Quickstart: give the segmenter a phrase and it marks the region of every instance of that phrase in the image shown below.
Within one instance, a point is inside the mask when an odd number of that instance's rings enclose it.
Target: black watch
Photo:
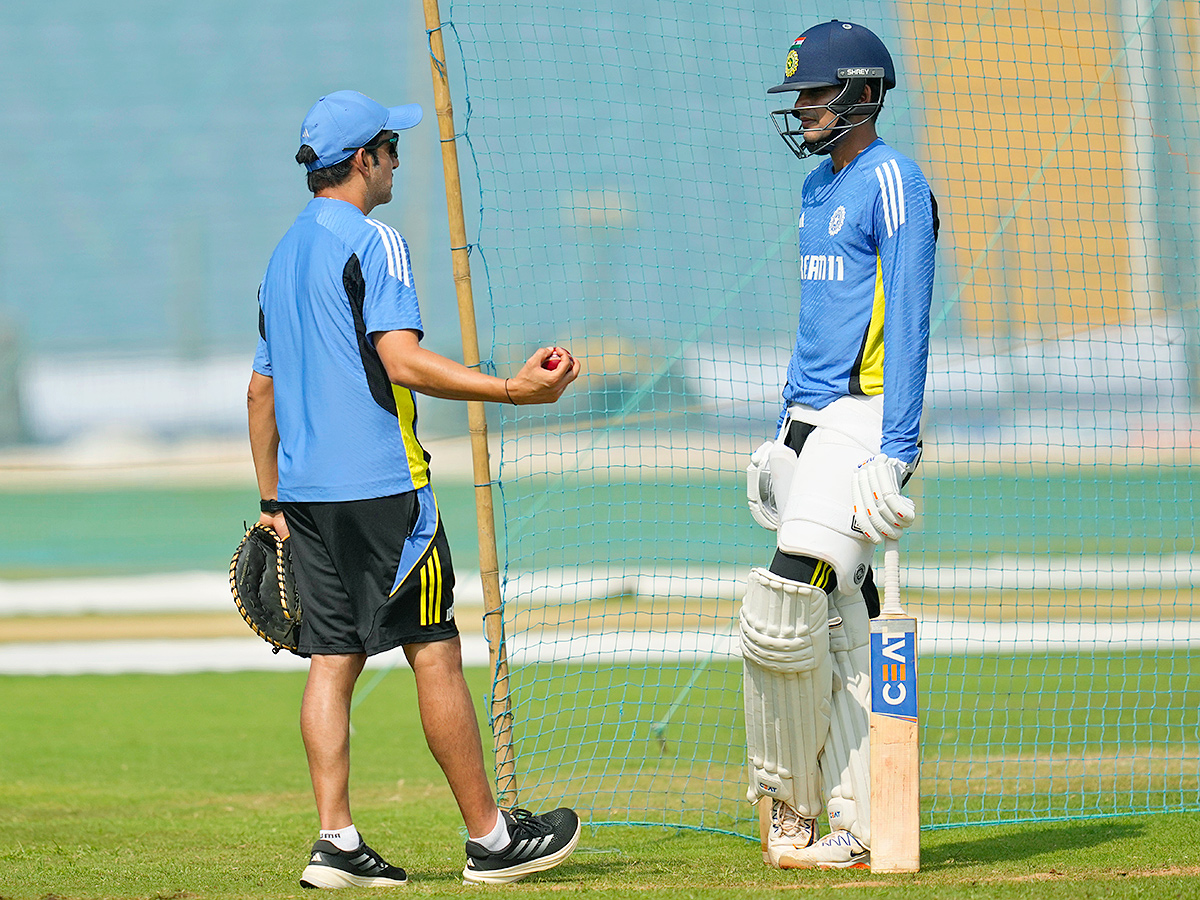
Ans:
[[[280,502],[276,499],[260,499],[260,511],[265,514],[274,515],[283,512],[283,508]]]

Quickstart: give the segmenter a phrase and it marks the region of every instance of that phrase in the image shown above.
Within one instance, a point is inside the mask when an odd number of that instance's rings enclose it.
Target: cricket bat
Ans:
[[[916,619],[905,614],[900,601],[899,550],[896,540],[886,540],[884,555],[884,600],[880,616],[871,621],[870,635],[871,683],[870,749],[871,821],[871,870],[877,872],[917,872],[920,864],[919,841],[920,804],[918,727]]]

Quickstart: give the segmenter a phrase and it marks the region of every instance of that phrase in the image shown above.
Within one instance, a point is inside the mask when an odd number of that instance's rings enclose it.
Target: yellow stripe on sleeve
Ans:
[[[883,392],[884,341],[883,336],[885,313],[885,300],[883,282],[882,262],[877,253],[877,267],[872,315],[868,327],[859,374],[859,388],[864,395],[877,395]]]
[[[415,490],[426,486],[429,482],[425,452],[416,435],[415,429],[416,409],[415,401],[412,391],[407,388],[393,384],[392,387],[397,409],[398,423],[402,438],[413,488]]]

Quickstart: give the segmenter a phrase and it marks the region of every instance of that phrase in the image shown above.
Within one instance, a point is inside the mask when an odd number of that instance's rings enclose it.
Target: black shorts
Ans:
[[[446,640],[458,635],[453,608],[454,576],[449,548],[431,487],[381,498],[336,502],[282,502],[291,537],[294,572],[303,607],[299,649],[304,654],[377,654],[402,645]]]

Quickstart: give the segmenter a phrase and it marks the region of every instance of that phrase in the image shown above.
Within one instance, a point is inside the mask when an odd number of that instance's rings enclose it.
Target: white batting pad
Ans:
[[[815,818],[823,807],[817,758],[829,728],[832,668],[829,650],[828,603],[825,593],[818,588],[780,578],[762,568],[754,568],[750,573],[740,615],[741,644],[744,666],[744,700],[750,774],[749,801],[764,796],[786,800],[802,817]]]
[[[860,592],[844,593],[839,590],[829,600],[830,646],[834,674],[829,733],[820,760],[820,768],[831,828],[848,830],[864,845],[870,847],[870,767],[869,744],[870,688],[870,625],[865,603]]]

